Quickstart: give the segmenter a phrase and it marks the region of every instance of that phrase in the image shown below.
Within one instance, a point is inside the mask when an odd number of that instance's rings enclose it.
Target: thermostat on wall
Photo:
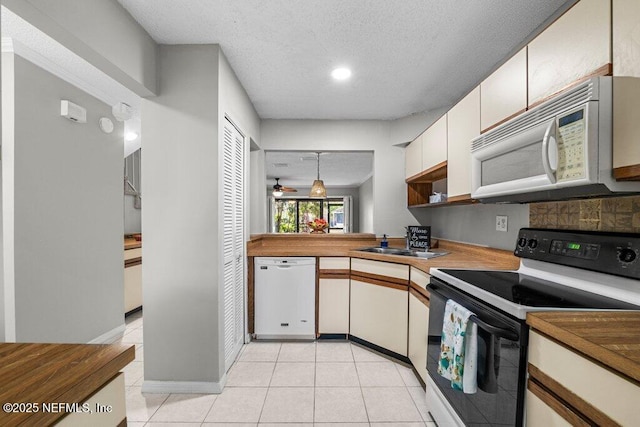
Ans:
[[[86,123],[86,109],[82,107],[67,100],[61,100],[61,116],[78,123]]]

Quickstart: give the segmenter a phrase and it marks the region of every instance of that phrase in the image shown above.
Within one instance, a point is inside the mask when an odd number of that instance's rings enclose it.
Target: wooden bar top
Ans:
[[[64,403],[80,404],[111,380],[122,369],[135,358],[135,347],[131,345],[114,344],[108,345],[74,344],[4,343],[0,343],[0,402],[4,405],[10,403],[38,404],[38,410],[10,412],[0,409],[0,426],[19,425],[51,425],[66,414],[62,412],[45,411],[42,404]]]
[[[640,312],[621,311],[617,312],[605,312],[601,311],[581,312],[540,312],[527,314],[527,323],[533,328],[543,333],[577,352],[594,360],[614,371],[640,384]]]
[[[361,233],[336,233],[318,234],[304,233],[278,234],[268,234],[252,235],[250,240],[247,244],[247,250],[248,256],[348,256],[348,252],[353,249],[371,246],[375,246],[377,241],[375,234]]]

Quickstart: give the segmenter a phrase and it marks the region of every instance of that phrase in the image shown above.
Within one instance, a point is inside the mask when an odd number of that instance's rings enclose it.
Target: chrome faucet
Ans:
[[[405,241],[405,249],[409,250],[410,248],[410,232],[408,227],[405,227],[406,232]]]

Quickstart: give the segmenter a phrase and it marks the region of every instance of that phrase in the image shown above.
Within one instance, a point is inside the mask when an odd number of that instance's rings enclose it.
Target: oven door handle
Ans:
[[[519,341],[519,335],[515,331],[508,329],[500,328],[489,324],[483,321],[476,316],[473,315],[469,317],[469,321],[477,324],[480,328],[493,335],[502,338],[512,341]]]

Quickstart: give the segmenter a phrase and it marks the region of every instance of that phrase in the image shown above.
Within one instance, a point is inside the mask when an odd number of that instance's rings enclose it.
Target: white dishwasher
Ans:
[[[254,261],[255,281],[254,301],[255,309],[255,325],[254,330],[256,339],[315,339],[315,291],[316,259],[311,257],[290,257],[280,258],[256,257]]]

